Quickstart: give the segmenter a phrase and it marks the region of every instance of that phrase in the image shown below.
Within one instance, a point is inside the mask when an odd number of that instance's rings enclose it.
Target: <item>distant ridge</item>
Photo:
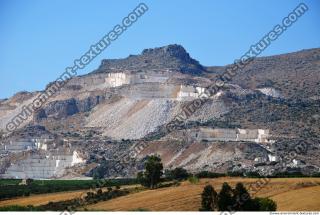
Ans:
[[[177,71],[186,74],[199,75],[206,71],[204,67],[196,60],[190,57],[189,53],[180,45],[174,44],[156,48],[144,49],[141,54],[137,55],[131,55],[126,58],[122,59],[108,59],[102,60],[100,67],[93,73],[99,73],[110,72],[120,70],[162,70],[169,69],[173,71]]]

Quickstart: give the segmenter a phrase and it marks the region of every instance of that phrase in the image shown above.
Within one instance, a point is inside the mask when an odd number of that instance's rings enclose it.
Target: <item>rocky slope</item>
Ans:
[[[319,100],[320,92],[320,48],[315,49],[309,49],[291,53],[272,56],[256,58],[253,62],[246,66],[237,76],[233,78],[232,82],[239,85],[244,88],[256,89],[265,88],[271,88],[276,89],[279,93],[288,98],[307,98]],[[211,67],[207,68],[211,77],[217,74],[222,74],[228,66],[222,67]]]

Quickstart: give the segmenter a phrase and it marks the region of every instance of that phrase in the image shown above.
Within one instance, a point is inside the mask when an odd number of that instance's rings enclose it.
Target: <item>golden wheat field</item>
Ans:
[[[85,195],[88,191],[92,191],[94,190],[87,189],[85,190],[72,191],[64,192],[58,192],[54,193],[42,194],[33,195],[26,197],[20,197],[12,199],[0,201],[0,207],[12,205],[19,205],[23,206],[32,205],[37,206],[46,204],[50,202],[55,202],[73,199],[78,198]],[[130,188],[138,186],[136,185],[129,185],[125,186],[122,186],[122,188]],[[108,189],[104,188],[103,190],[104,192]]]
[[[250,186],[256,185],[259,179],[247,178],[227,178],[207,179],[201,179],[198,184],[192,184],[189,182],[183,182],[179,187],[171,187],[153,190],[149,190],[121,197],[107,201],[94,204],[86,207],[87,209],[92,210],[122,211],[141,210],[141,209],[155,211],[196,211],[200,208],[201,194],[204,186],[207,184],[213,185],[216,190],[219,190],[223,182],[228,182],[232,187],[238,182],[243,182],[247,188]],[[251,194],[258,197],[269,197],[276,201],[278,206],[278,210],[285,211],[309,211],[320,210],[320,178],[275,178],[268,181],[260,182],[262,188],[253,190],[252,189]]]
[[[213,179],[201,179],[198,184],[193,184],[187,181],[182,182],[180,186],[163,188],[152,190],[148,190],[134,193],[107,201],[99,202],[85,207],[85,209],[99,211],[122,211],[141,210],[141,209],[153,211],[196,211],[200,208],[201,194],[204,185],[211,184],[218,192],[223,182],[228,182],[233,188],[237,182],[243,182],[252,195],[256,197],[269,197],[276,201],[278,206],[278,210],[283,211],[320,211],[320,178],[288,178],[260,179],[232,177],[224,177]],[[79,191],[74,191],[45,194],[34,195],[27,197],[22,197],[8,200],[0,201],[0,207],[11,205],[32,205],[36,206],[46,204],[51,201],[53,202],[71,199],[78,198],[89,190],[83,190]],[[122,186],[122,188],[131,188],[139,185]],[[79,210],[83,210],[84,208],[79,208]]]
[[[82,190],[84,191],[79,191],[61,192],[57,193],[43,194],[33,195],[26,197],[22,197],[6,200],[0,201],[0,207],[11,205],[19,205],[23,206],[32,205],[37,206],[46,204],[50,202],[50,201],[53,202],[67,200],[75,198],[77,198],[83,194],[81,193],[85,193],[86,191]]]

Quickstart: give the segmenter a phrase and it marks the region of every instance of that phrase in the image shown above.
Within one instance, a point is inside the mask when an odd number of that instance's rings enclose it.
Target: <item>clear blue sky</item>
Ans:
[[[8,97],[19,91],[25,90],[29,91],[42,90],[48,82],[55,80],[64,70],[68,66],[106,33],[122,20],[140,1],[135,1],[73,0],[67,1],[63,0],[51,1],[32,0],[28,1],[20,0],[0,0],[0,98]],[[102,59],[109,58],[122,58],[132,54],[138,54],[145,48],[157,47],[175,43],[183,45],[192,56],[204,65],[224,65],[232,62],[246,51],[250,45],[255,43],[275,25],[281,22],[282,18],[295,8],[302,1],[281,1],[277,0],[267,1],[236,1],[209,1],[177,1],[169,0],[149,1],[144,1],[149,7],[149,11],[127,30],[87,67],[78,73],[85,74],[98,67]],[[295,51],[310,48],[320,47],[320,1],[303,1],[309,6],[309,11],[265,51],[262,55],[271,55]]]

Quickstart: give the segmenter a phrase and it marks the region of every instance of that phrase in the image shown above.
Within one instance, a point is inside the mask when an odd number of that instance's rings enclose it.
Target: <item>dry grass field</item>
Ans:
[[[33,195],[26,197],[20,197],[12,199],[0,201],[0,207],[12,205],[19,205],[23,206],[32,205],[37,206],[46,204],[50,202],[56,202],[61,201],[68,200],[81,197],[81,195],[85,195],[88,192],[93,190],[86,189],[88,190],[71,191],[65,192],[61,192],[45,194],[41,194]],[[129,185],[125,186],[120,187],[122,188],[130,188],[138,186],[136,185]],[[104,188],[103,190],[104,192],[108,189]]]
[[[219,178],[215,179],[201,179],[198,184],[192,184],[189,182],[183,182],[179,187],[171,187],[154,190],[149,190],[121,197],[111,200],[87,206],[86,208],[90,210],[127,211],[141,209],[156,211],[197,211],[200,206],[201,196],[200,196],[204,186],[207,184],[213,185],[216,190],[219,190],[223,182],[228,182],[233,187],[238,182],[242,182],[248,187],[254,185],[258,179],[248,178]],[[260,197],[269,197],[276,201],[278,206],[278,210],[285,211],[290,211],[299,210],[305,211],[320,210],[320,178],[275,178],[261,184],[265,185],[257,192],[252,190],[250,194]]]
[[[193,184],[187,181],[183,182],[177,187],[170,187],[153,190],[142,191],[107,201],[97,203],[85,207],[90,210],[117,211],[127,211],[141,209],[156,211],[196,211],[200,208],[201,193],[205,184],[212,184],[216,190],[219,190],[223,182],[228,182],[233,188],[237,182],[243,182],[252,195],[260,197],[269,197],[276,201],[278,206],[278,210],[283,211],[320,211],[320,178],[279,178],[269,179],[269,181],[250,178],[224,177],[226,178],[206,179],[201,179],[199,183]],[[90,190],[81,190],[79,191],[61,192],[57,193],[33,195],[28,197],[21,197],[8,200],[0,201],[0,207],[11,205],[32,205],[36,206],[46,204],[51,201],[53,202],[71,199],[79,197]],[[258,180],[260,181],[261,189],[251,189],[256,186]],[[122,188],[131,188],[137,185],[130,185],[128,186],[122,186]]]
[[[278,204],[278,210],[285,211],[283,210],[290,211],[319,211],[320,209],[320,186],[315,186],[317,187],[309,187],[301,189],[289,191],[278,195],[273,196],[272,199],[276,201]]]
[[[32,205],[37,206],[49,203],[50,201],[53,202],[67,200],[80,197],[82,193],[86,193],[86,190],[78,191],[63,192],[46,194],[30,195],[32,196],[15,198],[13,199],[0,201],[0,207],[11,205],[19,205],[23,206]]]

